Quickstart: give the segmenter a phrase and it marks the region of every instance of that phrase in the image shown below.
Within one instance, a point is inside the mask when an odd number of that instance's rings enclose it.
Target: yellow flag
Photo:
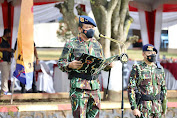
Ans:
[[[18,31],[17,45],[18,47],[16,69],[14,73],[13,72],[14,77],[15,77],[20,80],[23,84],[27,84],[27,89],[28,87],[30,88],[32,84],[33,72],[33,67],[34,53],[34,49],[33,32],[33,0],[22,0],[21,7],[21,12]]]

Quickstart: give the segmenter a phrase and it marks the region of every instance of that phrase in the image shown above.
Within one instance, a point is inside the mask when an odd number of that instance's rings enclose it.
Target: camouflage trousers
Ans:
[[[99,118],[99,114],[100,104],[101,97],[100,90],[85,90],[72,88],[70,91],[71,101],[72,110],[73,116],[75,118]]]
[[[146,110],[148,109],[143,109],[141,112],[141,117],[139,118],[161,118],[161,116],[162,118],[161,113],[151,113],[153,112]]]
[[[143,101],[142,104],[141,104],[138,106],[141,113],[141,117],[139,118],[161,118],[162,116],[162,110],[161,105],[157,100],[153,102],[151,101]]]

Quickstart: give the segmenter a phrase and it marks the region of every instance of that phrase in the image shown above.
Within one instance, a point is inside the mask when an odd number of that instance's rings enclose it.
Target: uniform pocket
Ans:
[[[72,110],[74,112],[79,112],[76,110],[80,110],[83,109],[86,104],[87,104],[88,100],[84,98],[71,98]]]
[[[78,98],[83,98],[83,92],[76,91],[76,90],[77,89],[73,88],[71,89],[70,90],[70,97],[73,98],[77,99]]]
[[[142,105],[144,109],[148,109],[148,110],[152,109],[152,101],[142,101]]]
[[[149,71],[142,71],[141,74],[142,79],[150,79],[151,77],[151,75]]]
[[[101,50],[100,48],[96,48],[95,50],[94,48],[95,54],[95,56],[99,58],[101,58],[102,57]]]
[[[75,48],[73,52],[74,56],[77,58],[79,58],[84,52],[85,54],[85,50],[82,48]]]
[[[101,94],[100,90],[97,90],[97,92],[99,100],[101,100]]]
[[[156,76],[157,81],[157,85],[161,85],[161,76],[159,75]]]
[[[146,86],[151,85],[151,79],[150,78],[148,79],[143,79],[140,84],[143,86]]]

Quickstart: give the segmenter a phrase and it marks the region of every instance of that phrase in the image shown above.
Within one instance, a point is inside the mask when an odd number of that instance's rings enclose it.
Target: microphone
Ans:
[[[99,38],[100,37],[104,38],[105,36],[106,35],[99,34]]]
[[[99,34],[99,37],[105,38],[110,40],[116,43],[126,45],[124,43],[115,39],[111,38],[108,37],[102,34]]]
[[[110,38],[102,34],[99,34],[99,37],[105,38],[114,42],[118,44],[122,44],[124,49],[124,54],[123,52],[120,56],[119,58],[118,56],[118,60],[119,60],[123,63],[127,63],[128,59],[128,56],[125,52],[126,52],[125,48],[125,44],[122,42],[112,38]],[[120,51],[121,51],[119,47],[119,53],[120,55]]]

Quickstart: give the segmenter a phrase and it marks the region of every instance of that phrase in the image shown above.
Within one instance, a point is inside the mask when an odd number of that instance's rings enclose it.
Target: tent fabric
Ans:
[[[163,21],[162,28],[164,28],[175,25],[176,23],[177,25],[177,12],[163,12],[162,16],[163,15],[162,23]]]
[[[162,21],[162,28],[166,28],[171,26],[177,24],[177,4],[164,4],[163,6]],[[130,16],[134,19],[134,21],[131,25],[130,28],[132,29],[136,29],[140,30],[141,29],[140,24],[141,20],[140,22],[141,19],[139,17],[141,16],[139,16],[140,14],[138,12],[138,9],[129,5]],[[141,10],[141,11],[145,11],[143,10]],[[171,7],[173,8],[168,8]],[[140,8],[139,10],[140,12]]]
[[[43,71],[41,72],[39,72],[38,75],[36,85],[37,83],[37,90],[40,91],[44,91],[48,93],[55,93],[54,87],[53,83],[54,85],[52,75],[50,73],[50,69],[48,65],[44,62],[40,62],[39,65],[37,65],[36,69],[39,70]]]
[[[4,28],[7,28],[8,26],[8,4],[9,3],[5,2],[3,3],[2,4],[2,8],[3,20]]]
[[[133,6],[129,6],[130,14],[130,16],[132,16],[134,20],[135,21],[131,24],[130,28],[134,29],[138,29],[141,30],[141,34],[143,42],[143,45],[149,43],[154,45],[157,49],[159,52],[160,46],[160,42],[161,30],[170,26],[177,24],[177,4],[164,4],[163,6],[157,7],[159,8],[153,11],[147,11],[146,9],[142,10],[143,9],[134,8]]]
[[[62,2],[64,0],[34,0],[34,5],[33,9],[34,17],[34,24],[52,21],[53,20],[57,20],[60,18],[62,18],[62,15],[57,8],[54,7],[55,4],[59,3],[58,1]],[[177,24],[177,4],[165,4],[163,5],[162,22],[162,28],[168,27],[172,25]],[[150,29],[152,28],[146,27],[150,25],[148,25],[142,21],[140,20],[143,20],[142,16],[142,12],[140,12],[140,9],[136,8],[137,4],[135,5],[131,5],[133,4],[129,5],[130,15],[133,17],[134,21],[131,26],[130,28],[133,29],[141,29],[143,33],[149,31],[144,29],[146,28]],[[15,8],[10,10],[13,12],[11,17],[12,17],[14,13],[14,17],[13,21],[11,21],[13,29],[12,34],[13,39],[11,40],[14,41],[15,41],[17,36],[17,31],[20,9],[17,5],[13,7]],[[0,33],[2,35],[4,27],[7,27],[7,22],[8,21],[4,22],[1,20],[9,17],[6,15],[1,16],[3,15],[1,13],[6,13],[4,12],[8,10],[7,6],[2,5],[6,2],[4,2],[0,7]],[[85,0],[75,0],[75,8],[78,4],[82,4],[86,6],[85,8],[87,13],[91,12],[91,8],[88,0],[86,3]],[[148,38],[153,40],[152,36],[153,37],[158,36],[154,34],[149,32],[148,35],[143,36],[145,37],[149,36],[152,38]],[[155,19],[148,23],[150,23],[153,27],[153,30],[156,31],[155,28]],[[145,15],[146,20],[149,13],[149,16],[151,12],[147,12],[146,10]],[[77,12],[74,8],[74,11],[77,15]],[[14,44],[12,41],[12,46],[12,48]],[[154,17],[155,18],[155,15],[151,15]],[[145,25],[147,26],[145,27],[144,27]],[[151,40],[150,44],[152,42]],[[147,43],[149,42],[144,42]]]
[[[51,3],[49,4],[39,5],[35,5],[33,8],[34,20],[34,24],[39,23],[48,22],[54,20],[58,20],[58,18],[62,17],[62,14],[60,13],[58,8],[54,7],[56,3]]]
[[[140,26],[142,39],[143,41],[143,45],[147,44],[149,43],[153,45],[157,48],[157,49],[159,53],[160,47],[160,40],[162,25],[162,12],[163,8],[162,7],[158,9],[150,12],[149,11],[139,10],[138,11],[139,14],[135,14],[138,15],[139,19],[137,18],[134,20],[139,20],[140,24],[139,24],[141,27]],[[129,8],[133,10],[133,12],[136,12],[136,10],[131,8]],[[135,22],[138,23],[138,21]],[[139,25],[137,24],[136,24],[137,26]],[[156,57],[159,58],[159,56]],[[131,15],[132,11],[130,14]],[[137,16],[132,16],[135,17]]]
[[[11,34],[12,32],[12,37],[11,48],[14,48],[14,45],[17,37],[19,21],[20,16],[20,12],[21,8],[20,9],[20,4],[16,4],[15,6],[10,5],[10,7],[9,9],[8,2],[5,1],[4,3],[0,4],[0,36],[4,35],[3,34],[4,28],[9,28],[7,27],[11,28],[12,29]],[[46,4],[47,2],[47,0],[44,3],[45,0],[41,0],[44,1],[42,2],[41,3],[40,0],[36,0],[35,2],[40,2],[40,3],[40,5],[35,5],[33,8],[34,17],[34,21],[35,25],[37,23],[50,22],[48,21],[59,19],[57,18],[62,17],[62,14],[60,14],[58,9],[54,7],[56,1],[48,1],[51,4]],[[9,15],[8,16],[9,11],[7,10],[11,10],[11,14]],[[10,27],[9,26],[9,21],[11,25]],[[10,21],[7,20],[10,19]],[[54,3],[51,3],[52,2]],[[43,4],[45,5],[42,5]]]
[[[65,0],[33,0],[35,4],[36,3],[44,3],[42,4],[46,3],[47,4],[53,2],[60,2]]]
[[[129,6],[130,5],[138,9],[148,11],[150,12],[155,10],[158,9],[159,6],[163,6],[165,4],[177,4],[177,0],[132,0],[129,2]]]
[[[39,2],[38,0],[38,2],[35,0],[34,3],[34,5],[41,5],[54,3],[58,2],[60,1],[53,0],[49,1],[45,1]]]
[[[176,24],[177,24],[177,12],[163,12],[162,15],[162,29],[165,28],[172,26]],[[141,26],[140,28],[140,20],[142,20],[138,17],[141,17],[138,15],[141,15],[137,12],[134,12],[130,11],[130,15],[134,20],[135,21],[131,24],[130,29],[135,29],[140,30]]]
[[[34,5],[33,9],[34,13],[34,22],[35,24],[38,23],[48,22],[54,20],[56,20],[62,17],[62,15],[57,8],[54,7],[54,5],[58,3],[59,0],[34,0]],[[165,4],[163,5],[162,24],[162,28],[168,27],[177,23],[177,4]],[[137,6],[138,5],[137,3],[133,1],[135,3],[130,5],[129,4],[130,15],[134,18],[134,22],[132,24],[130,28],[135,29],[141,29],[140,24],[142,25],[142,23],[140,23],[142,19],[141,17],[140,19],[141,13],[139,13]],[[1,20],[3,18],[3,21],[9,17],[5,14],[5,13],[8,9],[4,2],[0,7],[0,12],[2,13],[3,12],[4,14],[2,17],[2,15],[1,13],[0,17]],[[78,4],[82,4],[86,5],[86,12],[88,13],[91,9],[89,5],[90,4],[85,3],[85,0],[75,0],[76,6],[75,4],[75,8]],[[19,15],[14,15],[14,20],[10,22],[15,24],[13,26],[13,27],[17,27],[15,25],[19,26],[18,25],[18,19]],[[1,34],[2,36],[3,28],[3,27],[7,27],[7,22],[3,22],[0,20],[0,28]],[[154,27],[155,21],[155,19],[149,23]],[[147,15],[151,13],[146,11],[145,16],[146,16],[145,18],[147,19]],[[150,34],[147,36],[153,37],[154,34],[151,35],[150,31],[148,34]],[[14,8],[14,12],[13,15],[16,12],[17,8]],[[12,34],[15,35],[14,37],[16,37],[16,36],[15,33]],[[155,15],[151,15],[154,17],[155,18]],[[151,29],[152,28],[146,27],[149,29]],[[14,28],[13,33],[15,31],[15,29]],[[62,1],[64,0],[60,0],[60,2]],[[76,12],[78,11],[73,11]],[[152,39],[154,38],[149,38]],[[89,2],[88,0],[87,2]],[[134,7],[135,5],[136,7]],[[147,9],[146,7],[145,9]],[[19,8],[18,10],[20,10]],[[149,21],[148,19],[147,21]],[[154,23],[152,23],[153,21]],[[12,10],[13,12],[13,9]],[[155,30],[154,28],[153,29]]]
[[[59,12],[58,8],[53,7],[56,5],[54,4],[57,4],[64,1],[65,0],[34,0],[33,15],[34,13],[34,24],[48,22],[54,20],[58,20],[61,16],[62,18],[62,14],[60,13]]]
[[[14,8],[11,4],[6,1],[4,3],[0,4],[0,28],[1,34],[0,32],[1,35],[0,36],[4,35],[3,34],[4,28],[13,28],[13,17],[14,13],[13,15],[14,9]]]
[[[14,7],[14,13],[13,22],[12,35],[12,45],[11,43],[12,46],[10,47],[14,48],[17,37],[18,31],[19,22],[20,18],[20,12],[21,8],[20,5],[18,5]]]
[[[4,28],[3,16],[2,11],[2,5],[0,3],[0,36],[4,35],[3,34]]]
[[[157,17],[156,17],[157,13],[153,12],[144,11],[144,10],[139,11],[141,10],[137,7],[138,4],[134,3],[136,4],[131,4],[129,5],[130,15],[133,17],[134,21],[132,24],[130,28],[133,29],[141,29],[142,38],[143,40],[143,44],[150,43],[156,45],[157,45],[159,41],[153,39],[159,39],[160,35],[159,37],[160,30],[156,30],[158,29],[155,27],[162,28],[168,27],[172,25],[177,24],[177,4],[164,4],[163,7],[163,13],[159,14],[161,12],[158,12],[159,16]],[[58,1],[62,2],[64,0],[34,0],[34,5],[33,9],[34,17],[34,24],[48,22],[54,20],[58,21],[57,20],[63,17],[62,16],[62,15],[57,8],[54,7],[54,5],[59,3]],[[12,25],[13,30],[12,31],[12,49],[13,47],[17,37],[18,25],[20,13],[20,6],[19,6],[15,4],[14,8],[11,8],[11,16],[12,18],[14,14],[14,17],[12,21],[10,21]],[[4,21],[0,20],[0,34],[2,35],[4,27],[7,27],[9,21],[6,20],[9,16],[1,14],[7,12],[8,8],[7,5],[7,1],[0,5],[0,19],[4,19],[2,20]],[[91,10],[91,7],[89,1],[81,0],[75,0],[75,7],[79,4],[82,4],[86,6],[85,9],[88,14]],[[158,18],[158,24],[157,24],[155,23],[156,19],[157,18]],[[77,14],[77,10],[75,9],[74,8],[74,13]],[[158,34],[158,35],[153,33],[154,31],[159,33]],[[154,18],[151,20],[152,16]],[[162,17],[162,20],[159,19]],[[147,9],[149,8],[145,8],[145,10]],[[159,24],[160,22],[162,25]],[[157,25],[159,26],[154,26]],[[148,27],[151,26],[153,27]]]
[[[143,43],[143,45],[150,43],[149,42],[148,38],[148,34],[147,31],[148,33],[147,29],[146,18],[145,12],[143,10],[139,10],[138,14],[139,12],[139,19],[140,23],[139,21],[140,24],[138,24],[140,29],[141,29],[141,35]],[[133,25],[133,24],[132,23],[132,25]],[[141,27],[140,28],[140,26],[141,26]]]
[[[134,7],[133,8],[130,4],[129,6],[129,11],[134,12],[138,12],[138,9]]]
[[[163,12],[177,12],[177,5],[175,4],[164,4],[163,7]]]
[[[10,26],[9,26],[12,30],[13,28],[14,19],[13,21],[14,15],[14,6],[11,6],[9,10],[10,10],[10,16],[9,17],[11,18],[8,19],[10,23]],[[13,29],[11,32],[11,36],[13,33]],[[12,46],[12,39],[10,43]]]
[[[34,24],[49,22],[53,20],[55,20],[57,21],[62,18],[62,14],[59,12],[58,8],[53,7],[60,2],[64,1],[62,0],[34,0],[33,12],[34,16]],[[10,24],[11,22],[12,36],[12,43],[11,47],[13,48],[17,37],[18,27],[19,23],[20,11],[21,10],[20,5],[20,0],[15,0],[17,1],[13,1],[14,3],[15,4],[11,5],[11,13],[10,20],[11,18]],[[12,1],[13,0],[9,0],[7,1],[6,1],[1,4],[0,5],[0,36],[4,35],[3,34],[4,27],[7,28],[9,23],[7,19],[9,19],[7,13],[8,15],[8,2]],[[75,8],[78,4],[82,4],[86,6],[85,9],[85,10],[88,14],[91,10],[90,3],[88,0],[87,2],[84,0],[75,0]],[[75,9],[74,8],[74,13],[77,14],[77,10]]]
[[[158,10],[151,13],[148,13],[142,10],[140,10],[138,11],[139,15],[139,19],[140,23],[139,24],[141,27],[140,26],[142,39],[143,41],[143,45],[144,45],[149,43],[154,45],[157,49],[159,52],[160,46],[160,36],[161,32],[162,16],[162,12],[159,8]],[[150,17],[152,18],[153,16],[153,19],[150,19]],[[152,27],[149,27],[150,26]]]
[[[155,26],[156,22],[155,24],[156,14],[156,10],[151,12],[145,11],[146,24],[147,28],[148,33],[147,31],[148,35],[149,43],[153,45],[154,45],[154,36]]]
[[[155,26],[154,31],[154,45],[156,48],[158,52],[159,52],[160,48],[161,41],[161,37],[162,23],[162,17],[163,11],[162,13],[162,8],[160,8],[156,10]],[[159,53],[158,54],[159,57]]]

